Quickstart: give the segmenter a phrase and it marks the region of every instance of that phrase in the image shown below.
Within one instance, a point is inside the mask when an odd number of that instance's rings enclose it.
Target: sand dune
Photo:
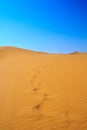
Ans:
[[[77,54],[82,54],[80,52],[76,51],[71,53],[69,53],[74,55]]]
[[[86,53],[72,56],[71,54],[67,55],[55,55],[30,51],[17,48],[9,47],[0,47],[0,130],[87,130],[87,57]]]

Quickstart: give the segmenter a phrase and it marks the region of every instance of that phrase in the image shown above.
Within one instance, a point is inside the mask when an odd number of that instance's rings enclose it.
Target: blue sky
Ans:
[[[85,0],[0,0],[0,46],[14,46],[28,49],[32,50],[48,52],[53,53],[66,53],[70,52],[75,51],[87,52],[87,1]]]

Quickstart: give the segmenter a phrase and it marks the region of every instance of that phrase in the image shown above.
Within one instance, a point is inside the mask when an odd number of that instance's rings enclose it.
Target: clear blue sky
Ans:
[[[87,52],[87,0],[0,0],[0,46],[14,46],[33,50],[53,53],[66,53],[70,52],[75,51]]]

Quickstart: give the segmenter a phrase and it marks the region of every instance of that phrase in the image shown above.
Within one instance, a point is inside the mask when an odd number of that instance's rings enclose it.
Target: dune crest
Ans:
[[[82,54],[80,52],[76,51],[69,54],[75,55]]]
[[[87,130],[87,56],[84,52],[84,55],[79,55],[78,56],[79,52],[75,52],[73,53],[77,55],[76,56],[68,55],[54,55],[45,53],[29,51],[27,50],[11,47],[0,47],[0,130]]]

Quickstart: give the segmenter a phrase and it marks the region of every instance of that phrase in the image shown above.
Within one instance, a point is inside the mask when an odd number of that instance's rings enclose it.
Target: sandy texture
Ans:
[[[63,55],[55,55],[35,52],[23,50],[15,48],[7,47],[0,47],[0,130],[87,130],[87,55],[85,54]]]

